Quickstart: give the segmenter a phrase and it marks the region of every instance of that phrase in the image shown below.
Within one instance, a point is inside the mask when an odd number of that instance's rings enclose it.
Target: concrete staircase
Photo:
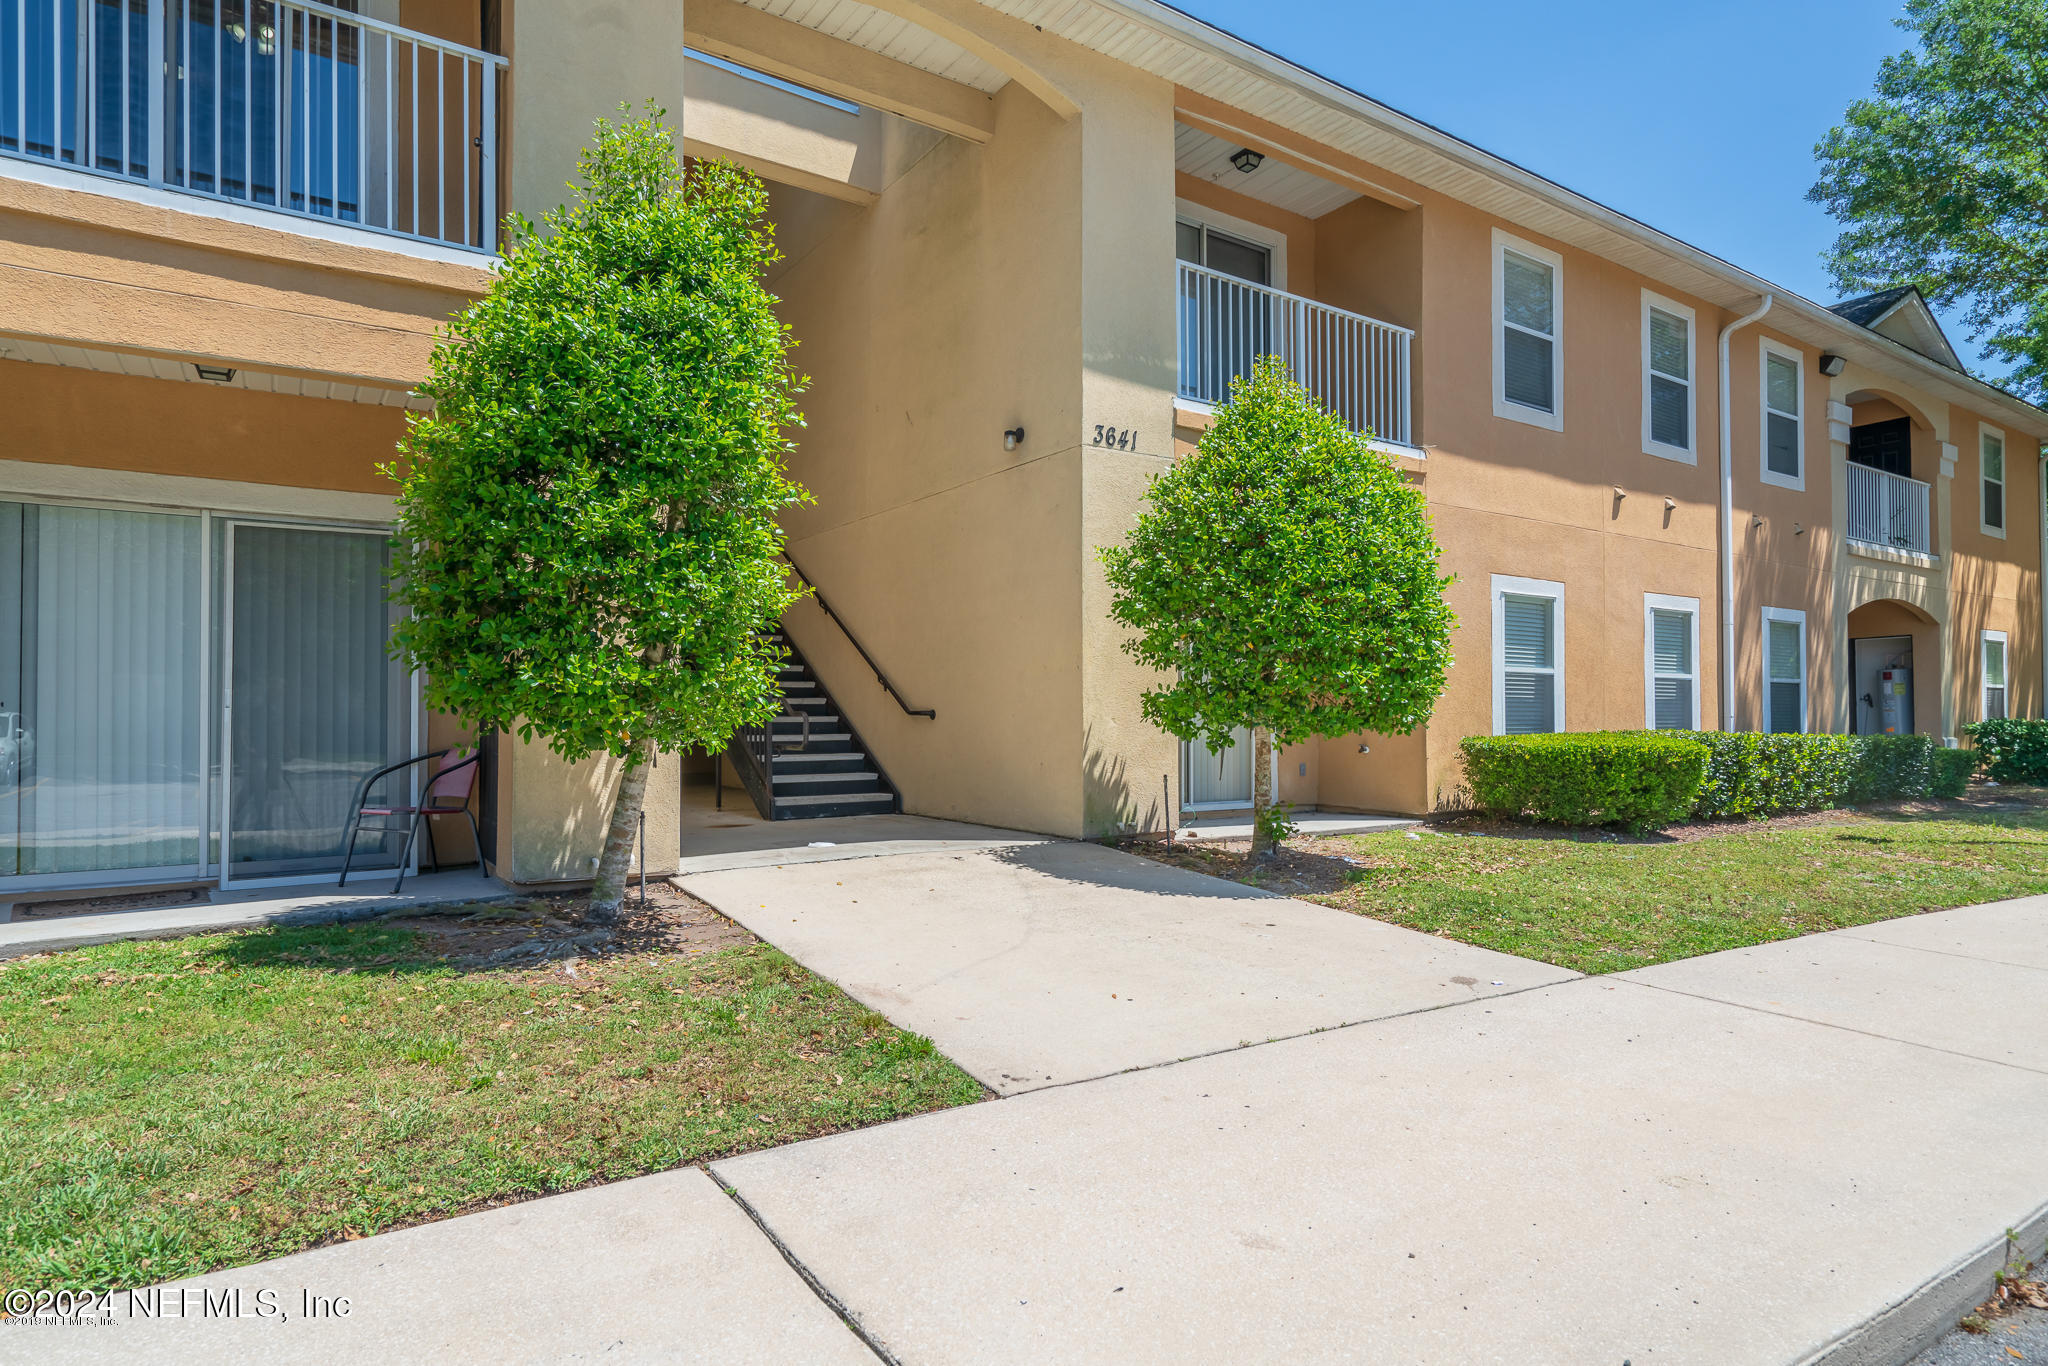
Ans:
[[[784,703],[767,736],[768,765],[764,774],[753,761],[760,748],[733,756],[744,778],[751,768],[763,781],[764,792],[754,792],[755,782],[747,783],[762,814],[771,819],[802,819],[896,812],[901,808],[898,795],[808,664],[780,632],[769,638],[785,651],[785,663],[777,676]]]

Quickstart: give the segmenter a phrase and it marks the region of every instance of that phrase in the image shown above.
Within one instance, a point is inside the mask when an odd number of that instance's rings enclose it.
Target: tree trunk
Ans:
[[[602,925],[615,922],[627,888],[652,756],[652,741],[635,741],[621,775],[612,807],[609,826],[590,901],[589,920]]]
[[[1252,730],[1253,800],[1254,819],[1250,858],[1255,862],[1270,860],[1276,855],[1277,849],[1269,834],[1267,819],[1273,805],[1271,737],[1269,730],[1255,726]]]

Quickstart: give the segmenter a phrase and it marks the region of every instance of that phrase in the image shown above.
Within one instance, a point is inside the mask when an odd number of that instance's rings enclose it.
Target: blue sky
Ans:
[[[1836,298],[1820,261],[1835,232],[1833,220],[1803,197],[1816,176],[1812,149],[1853,100],[1870,93],[1881,57],[1908,49],[1911,37],[1891,23],[1901,7],[1872,0],[1816,4],[1784,0],[1706,0],[1682,4],[1623,4],[1610,0],[1562,0],[1547,7],[1482,0],[1352,0],[1171,0],[1185,11],[1793,290],[1826,303]],[[1950,339],[1967,355],[1973,350],[1953,325]]]

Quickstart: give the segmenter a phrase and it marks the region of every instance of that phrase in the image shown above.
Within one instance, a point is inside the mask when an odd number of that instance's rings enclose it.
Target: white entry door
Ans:
[[[1183,742],[1183,808],[1194,809],[1249,806],[1252,800],[1252,740],[1248,729],[1238,728],[1231,732],[1231,745],[1219,755],[1211,752],[1204,742]]]

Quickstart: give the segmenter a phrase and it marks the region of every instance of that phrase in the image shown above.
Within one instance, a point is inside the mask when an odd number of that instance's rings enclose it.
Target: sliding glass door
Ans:
[[[349,804],[364,776],[415,751],[417,704],[409,675],[387,656],[393,613],[386,599],[390,554],[387,532],[258,522],[213,515],[0,501],[0,891],[210,878],[312,877],[338,868]],[[364,844],[357,863],[390,866],[392,851]],[[410,791],[400,780],[376,794],[400,802]]]
[[[409,679],[387,656],[393,610],[385,599],[390,545],[387,534],[235,523],[227,526],[227,657],[224,720],[228,761],[224,859],[229,878],[317,872],[339,867],[350,802],[365,776],[411,753]],[[364,866],[390,865],[390,852],[364,844]],[[406,793],[396,789],[379,795],[400,800]]]
[[[201,757],[204,750],[202,518],[196,516],[0,502],[0,879],[153,870],[200,876],[204,864]]]

